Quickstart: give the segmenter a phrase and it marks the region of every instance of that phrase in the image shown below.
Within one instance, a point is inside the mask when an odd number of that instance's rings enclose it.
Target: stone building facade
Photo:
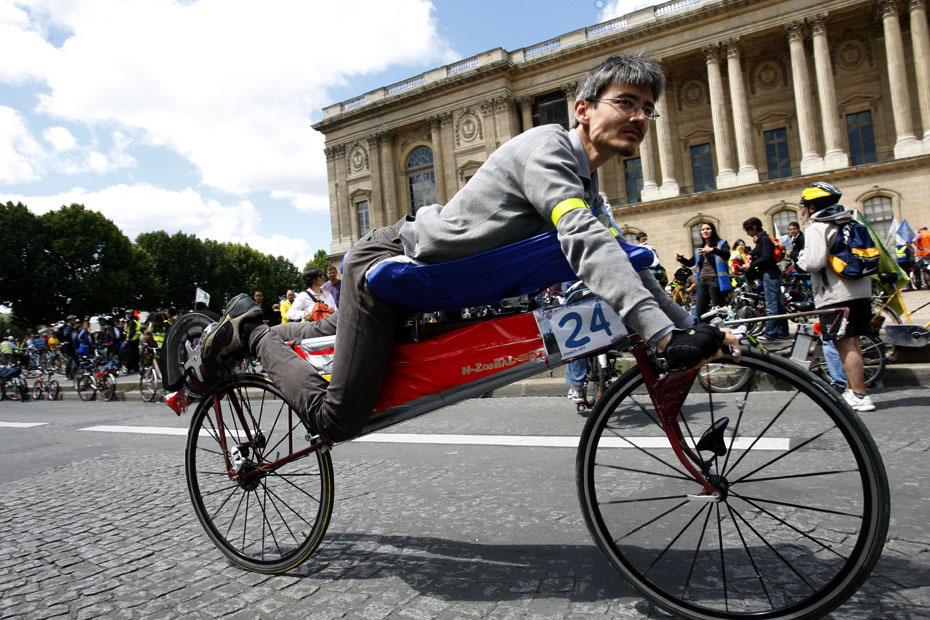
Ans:
[[[800,190],[813,180],[827,179],[844,190],[843,204],[864,210],[879,232],[887,231],[893,220],[930,225],[930,37],[924,0],[675,0],[512,52],[498,48],[325,108],[323,119],[313,127],[325,134],[332,233],[331,257],[338,259],[369,229],[392,223],[425,204],[446,202],[500,144],[534,125],[571,122],[576,84],[590,68],[611,54],[643,52],[662,62],[668,77],[667,93],[656,103],[659,115],[635,157],[613,160],[599,170],[601,185],[626,236],[647,231],[665,266],[674,265],[674,253],[690,254],[701,221],[712,221],[731,243],[744,236],[740,224],[749,216],[759,216],[770,233],[782,234],[795,218]]]

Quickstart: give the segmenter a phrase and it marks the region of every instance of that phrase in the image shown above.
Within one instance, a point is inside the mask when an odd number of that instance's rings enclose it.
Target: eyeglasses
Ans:
[[[591,100],[597,102],[603,101],[609,103],[615,103],[617,107],[614,108],[620,111],[632,115],[636,114],[637,111],[642,110],[645,117],[650,120],[657,120],[660,116],[652,105],[641,106],[629,99],[625,98],[603,98]]]

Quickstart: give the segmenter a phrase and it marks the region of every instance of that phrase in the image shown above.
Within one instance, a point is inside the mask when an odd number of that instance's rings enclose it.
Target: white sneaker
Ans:
[[[860,412],[865,412],[874,411],[876,408],[872,400],[869,395],[859,396],[850,390],[847,390],[843,395],[845,400],[853,410]]]
[[[580,404],[584,403],[584,396],[583,389],[577,386],[572,385],[568,392],[568,398],[575,404]]]

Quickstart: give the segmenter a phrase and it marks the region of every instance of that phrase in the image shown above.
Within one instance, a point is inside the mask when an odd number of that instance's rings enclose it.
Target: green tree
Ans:
[[[319,267],[325,271],[327,267],[331,265],[331,262],[327,253],[324,249],[318,249],[311,260],[304,267],[303,271],[305,271],[311,267]]]
[[[21,203],[8,202],[4,205],[0,203],[0,247],[5,255],[0,273],[0,302],[13,310],[13,320],[19,320],[23,322],[22,326],[31,325],[30,315],[43,287],[35,276],[42,258],[37,240],[39,225],[38,219]]]

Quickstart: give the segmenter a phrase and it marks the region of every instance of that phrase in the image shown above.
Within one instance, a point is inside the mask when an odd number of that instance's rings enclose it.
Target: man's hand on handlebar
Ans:
[[[738,338],[728,329],[721,329],[704,323],[700,323],[688,330],[678,330],[671,332],[659,340],[656,346],[658,352],[663,353],[666,359],[674,366],[699,368],[709,362],[724,356],[724,346],[729,347],[730,355],[735,361],[739,361],[740,353]]]

